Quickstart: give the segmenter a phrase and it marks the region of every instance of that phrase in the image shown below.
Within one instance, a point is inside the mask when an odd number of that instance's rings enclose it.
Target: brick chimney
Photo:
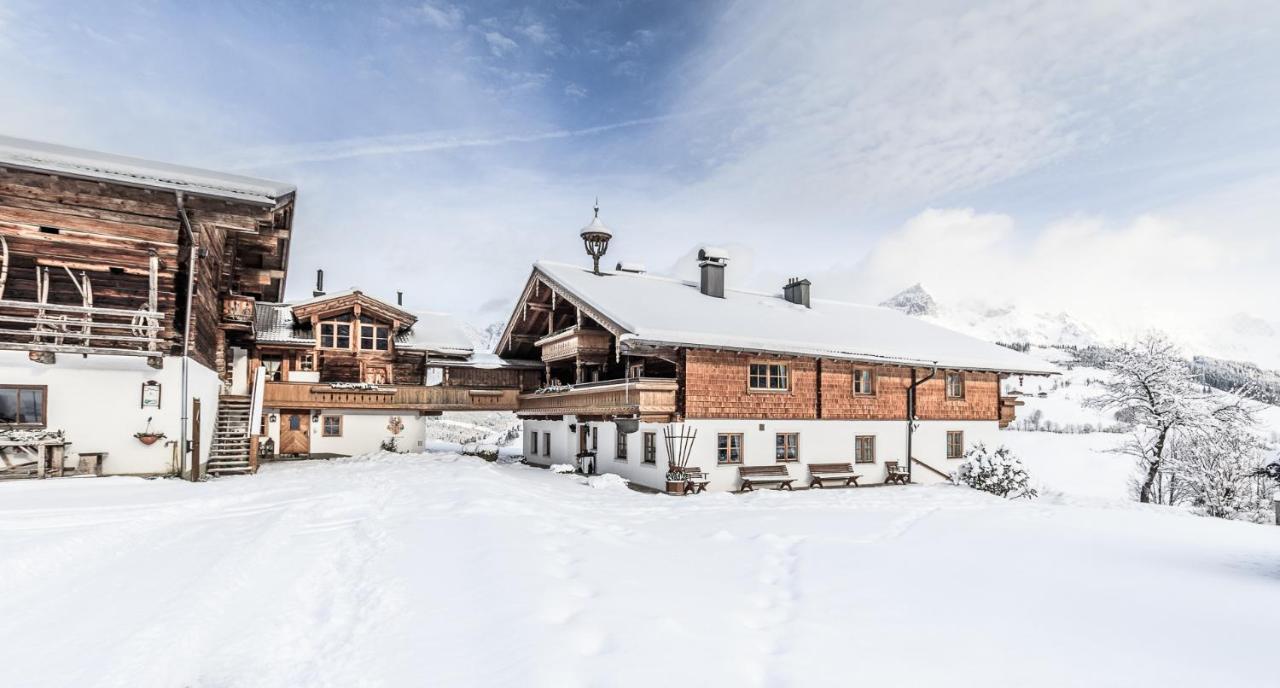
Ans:
[[[807,308],[811,308],[810,299],[810,290],[811,284],[807,279],[795,278],[790,278],[783,289],[783,293],[785,300],[791,303],[801,305]]]
[[[700,290],[702,294],[718,298],[724,298],[725,268],[729,260],[729,253],[723,249],[715,247],[705,247],[699,250],[698,258],[700,270]]]

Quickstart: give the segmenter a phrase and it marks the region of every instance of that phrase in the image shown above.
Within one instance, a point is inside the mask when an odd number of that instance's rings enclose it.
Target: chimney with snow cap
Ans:
[[[700,290],[702,294],[718,298],[724,298],[724,278],[725,268],[729,259],[729,255],[727,251],[721,248],[708,246],[700,249],[698,256],[700,271]]]
[[[324,274],[322,269],[317,269],[316,286],[313,292],[313,297],[319,297],[324,295],[323,286]]]
[[[810,290],[811,284],[808,279],[796,278],[790,278],[783,289],[783,294],[786,301],[809,308],[811,307],[810,300]]]
[[[617,262],[616,269],[617,272],[623,272],[639,274],[643,274],[646,272],[646,268],[644,264],[632,262],[624,262]]]

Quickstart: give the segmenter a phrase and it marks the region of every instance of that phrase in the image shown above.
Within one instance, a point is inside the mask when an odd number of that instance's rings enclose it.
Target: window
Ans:
[[[873,371],[869,369],[855,369],[853,373],[853,379],[854,393],[858,395],[873,395],[875,392]]]
[[[875,436],[855,436],[855,463],[875,463],[876,459],[875,452]]]
[[[47,421],[46,410],[47,386],[27,386],[5,385],[0,387],[0,424],[4,424],[31,427],[44,427]]]
[[[350,340],[351,328],[350,324],[338,322],[325,322],[320,324],[320,347],[327,348],[349,349],[351,345]]]
[[[261,436],[268,435],[268,414],[262,414],[260,418],[259,432],[257,433]]]
[[[298,370],[303,371],[314,371],[315,352],[300,353],[298,359]]]
[[[322,419],[323,437],[342,437],[342,416],[325,415]]]
[[[297,414],[290,414],[288,422],[289,430],[292,431],[301,431],[301,416]]]
[[[749,365],[749,388],[753,390],[774,391],[785,391],[789,389],[788,366],[784,364],[754,364]]]
[[[549,432],[543,434],[543,456],[550,456],[551,450],[551,437]]]
[[[648,464],[656,464],[656,433],[652,432],[645,432],[643,435],[643,453],[642,462]]]
[[[964,440],[962,431],[948,431],[946,434],[946,459],[958,459],[963,458],[964,452]]]
[[[538,432],[531,433],[530,442],[530,454],[534,456],[538,455]]]
[[[627,461],[627,435],[621,432],[616,432],[616,441],[615,458],[619,461]]]
[[[364,315],[360,317],[360,348],[366,350],[389,351],[389,328],[375,323]]]
[[[798,461],[798,433],[778,433],[776,436],[776,462],[791,462]]]
[[[717,462],[720,464],[742,464],[742,458],[743,434],[719,434],[717,438]]]
[[[946,373],[946,397],[949,399],[963,399],[965,394],[964,385],[964,376],[960,373]]]
[[[591,448],[592,452],[598,452],[598,428],[592,426],[591,431]]]

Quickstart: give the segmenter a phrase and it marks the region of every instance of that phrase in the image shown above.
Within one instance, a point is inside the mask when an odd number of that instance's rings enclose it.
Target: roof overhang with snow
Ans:
[[[813,298],[811,307],[790,303],[780,295],[726,288],[724,299],[703,295],[695,282],[648,274],[602,270],[600,275],[578,266],[539,260],[535,265],[524,293],[499,342],[498,352],[510,351],[513,328],[525,298],[540,282],[561,295],[617,336],[621,353],[642,353],[646,348],[683,347],[848,360],[879,364],[1034,375],[1055,375],[1059,370],[1046,361],[884,308]]]
[[[0,166],[152,189],[159,189],[273,207],[289,201],[296,192],[296,187],[285,183],[191,167],[112,154],[5,136],[0,136]]]

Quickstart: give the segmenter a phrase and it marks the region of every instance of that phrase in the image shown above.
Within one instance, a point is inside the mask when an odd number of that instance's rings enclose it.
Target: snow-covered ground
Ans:
[[[1172,510],[1052,498],[1014,503],[953,486],[673,497],[632,492],[619,484],[448,454],[374,456],[267,466],[259,475],[196,484],[121,478],[0,483],[0,552],[7,592],[0,600],[0,685],[29,686],[496,686],[694,685],[1275,686],[1274,644],[1280,633],[1280,528],[1188,516]]]

